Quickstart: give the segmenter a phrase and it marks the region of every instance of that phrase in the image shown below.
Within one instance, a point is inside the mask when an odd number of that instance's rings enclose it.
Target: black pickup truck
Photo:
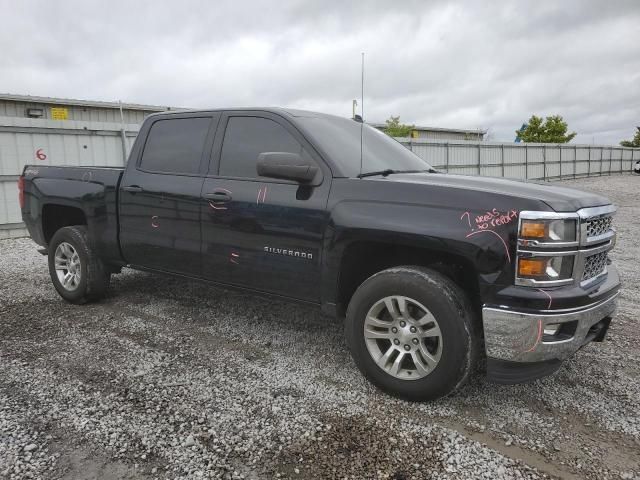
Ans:
[[[19,181],[22,216],[34,241],[47,249],[51,281],[61,296],[72,303],[82,303],[104,297],[111,276],[123,267],[172,274],[318,305],[325,313],[345,318],[346,339],[356,364],[368,379],[387,392],[412,400],[429,400],[454,392],[480,365],[492,382],[513,383],[533,380],[557,370],[562,361],[588,342],[603,340],[616,307],[620,280],[607,255],[615,243],[614,206],[601,196],[551,185],[439,173],[392,138],[358,121],[317,113],[279,109],[237,109],[154,114],[144,121],[125,168],[26,166]]]

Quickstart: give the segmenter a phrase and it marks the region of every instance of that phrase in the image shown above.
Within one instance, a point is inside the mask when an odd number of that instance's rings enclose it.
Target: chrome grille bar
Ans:
[[[615,231],[612,227],[612,220],[617,208],[613,205],[608,205],[599,207],[585,208],[578,211],[580,221],[581,245],[588,246],[607,241],[615,236]]]

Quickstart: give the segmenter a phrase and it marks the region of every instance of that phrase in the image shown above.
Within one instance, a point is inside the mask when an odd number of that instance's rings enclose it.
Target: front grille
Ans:
[[[612,221],[612,216],[607,216],[587,221],[587,237],[597,237],[606,233],[611,229]]]
[[[599,275],[605,270],[607,262],[607,251],[589,256],[585,258],[585,264],[583,273],[582,277],[582,281],[589,280]]]

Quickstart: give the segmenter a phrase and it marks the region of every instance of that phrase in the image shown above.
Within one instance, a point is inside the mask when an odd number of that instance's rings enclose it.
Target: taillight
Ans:
[[[19,200],[20,208],[23,209],[24,207],[25,202],[24,195],[24,177],[20,176],[18,180]]]

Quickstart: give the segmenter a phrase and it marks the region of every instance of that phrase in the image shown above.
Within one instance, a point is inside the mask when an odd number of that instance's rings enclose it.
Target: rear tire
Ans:
[[[474,311],[468,298],[459,286],[446,276],[428,268],[413,266],[404,266],[387,269],[371,276],[357,289],[348,306],[345,329],[347,341],[354,361],[366,378],[382,390],[400,398],[412,401],[422,401],[433,400],[450,394],[464,384],[478,363],[480,340]]]
[[[82,225],[63,227],[54,234],[49,244],[48,253],[49,271],[53,285],[59,294],[67,301],[74,304],[82,304],[104,298],[110,283],[110,273],[95,252],[89,240],[87,228]]]

